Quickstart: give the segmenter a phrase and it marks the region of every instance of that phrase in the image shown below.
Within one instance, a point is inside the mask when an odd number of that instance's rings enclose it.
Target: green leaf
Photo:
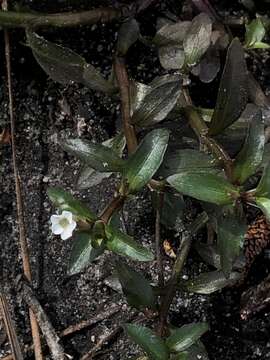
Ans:
[[[196,344],[191,345],[188,349],[182,352],[181,352],[173,357],[172,360],[209,360],[206,350],[204,346],[200,340],[195,343]]]
[[[167,349],[163,340],[158,336],[150,329],[139,325],[131,324],[125,324],[124,328],[133,341],[141,347],[151,360],[165,360],[169,359],[169,354]]]
[[[74,198],[71,194],[60,188],[49,188],[47,191],[49,198],[55,207],[56,207],[62,210],[70,211],[73,215],[82,220],[87,220],[91,222],[95,220],[97,218],[95,214],[84,204],[80,201]]]
[[[261,197],[256,197],[255,199],[257,206],[261,209],[268,221],[270,221],[270,199]]]
[[[91,242],[92,240],[92,236],[90,232],[76,232],[73,238],[73,245],[70,258],[68,271],[69,275],[72,275],[80,272],[84,269],[99,256],[104,252],[104,244],[97,248],[93,248]]]
[[[190,27],[187,33],[183,43],[185,55],[185,63],[190,66],[196,65],[202,56],[206,51],[210,45],[211,41],[212,28],[212,24],[210,19],[208,15],[204,13],[201,13],[193,19]]]
[[[235,214],[234,209],[232,211],[228,211],[222,216],[218,217],[217,222],[217,239],[218,247],[220,255],[221,267],[226,277],[229,277],[231,271],[234,263],[238,256],[239,256],[244,243],[244,239],[247,229],[247,227],[245,219],[241,219]]]
[[[89,188],[98,184],[103,180],[111,176],[113,172],[101,172],[97,171],[90,166],[86,164],[84,164],[80,171],[80,173],[78,177],[77,184],[79,189],[84,189]],[[103,142],[102,145],[103,145],[114,150],[115,153],[120,157],[122,157],[123,151],[126,145],[126,141],[125,138],[122,133],[120,133],[114,137]]]
[[[196,173],[189,171],[173,175],[167,178],[167,182],[178,191],[183,194],[188,196],[193,197],[199,200],[208,202],[213,203],[219,205],[232,204],[235,199],[239,197],[239,193],[238,189],[222,177],[214,174],[208,173]]]
[[[85,59],[70,49],[53,43],[45,39],[34,32],[26,31],[27,40],[35,58],[44,71],[55,81],[65,84],[72,82],[78,82],[86,85],[95,90],[111,93],[115,91],[115,88],[107,81],[101,75],[92,65],[86,63]]]
[[[128,256],[134,260],[143,261],[154,261],[154,255],[147,249],[139,244],[130,236],[110,226],[106,226],[105,230],[107,238],[106,247],[110,250],[120,255],[124,256]]]
[[[264,123],[263,125],[261,110],[258,110],[254,117],[249,124],[249,128],[247,136],[244,144],[240,152],[237,156],[233,165],[233,183],[243,184],[250,176],[254,174],[261,163],[263,158],[265,138],[264,131]]]
[[[128,185],[128,190],[130,193],[134,193],[140,190],[143,186],[147,184],[156,172],[160,166],[162,162],[164,154],[166,150],[169,138],[169,131],[165,129],[156,129],[147,134],[141,142],[135,153],[129,158],[125,167],[124,172],[124,180]]]
[[[265,198],[270,198],[270,161],[266,167],[265,167],[261,178],[256,190],[256,197]]]
[[[220,133],[239,118],[247,103],[247,69],[243,49],[239,40],[235,38],[230,45],[228,49],[225,65],[221,80],[215,109],[210,125],[209,134],[212,135],[216,135]]]
[[[253,44],[252,49],[269,49],[270,47],[270,45],[266,43],[262,42],[257,42]]]
[[[264,26],[260,18],[258,18],[253,20],[248,24],[246,25],[245,44],[246,47],[250,48],[254,48],[254,46],[257,42],[261,42],[263,39],[266,33],[265,27]]]
[[[190,27],[191,23],[190,21],[181,21],[174,24],[167,24],[161,27],[161,29],[157,31],[156,36],[152,39],[153,43],[159,46],[176,45],[180,45],[182,44],[187,33]]]
[[[122,24],[118,33],[117,49],[117,53],[123,56],[127,53],[129,48],[136,42],[139,37],[140,33],[140,31],[139,26],[137,22],[134,18]]]
[[[228,278],[225,276],[222,270],[217,270],[219,271],[214,271],[210,272],[202,273],[192,280],[187,281],[184,285],[184,288],[189,291],[195,293],[207,295],[222,289],[228,286],[232,286],[238,282],[241,278],[241,274],[238,272],[231,272]]]
[[[153,125],[165,119],[168,114],[174,107],[181,92],[181,84],[180,77],[176,75],[165,75],[154,80],[149,86],[148,90],[145,94],[145,90],[148,88],[144,88],[144,94],[145,96],[140,101],[140,106],[135,106],[135,110],[132,117],[132,123],[138,125],[136,126],[145,127]]]
[[[143,275],[136,271],[126,264],[122,263],[118,263],[116,267],[117,273],[124,293],[127,298],[129,305],[135,307],[140,310],[145,308],[149,308],[155,310],[156,308],[156,299],[153,292],[152,288],[149,282]]]
[[[118,156],[113,150],[101,144],[99,144],[79,139],[67,139],[61,144],[64,149],[65,150],[78,158],[86,164],[90,166],[94,169],[101,172],[118,172],[122,171],[125,161]]]
[[[172,335],[169,336],[166,341],[166,344],[171,351],[181,352],[187,349],[192,345],[197,342],[200,337],[206,332],[210,329],[207,323],[201,323],[195,323],[187,324],[178,329],[173,331]]]
[[[196,150],[190,149],[182,149],[171,152],[167,151],[164,157],[164,160],[158,172],[158,176],[165,178],[169,176],[174,174],[188,172],[199,173],[203,173],[208,172],[215,173],[218,171],[217,166],[217,162],[211,156]]]

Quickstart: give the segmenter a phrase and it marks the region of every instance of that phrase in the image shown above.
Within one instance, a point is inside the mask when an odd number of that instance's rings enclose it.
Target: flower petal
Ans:
[[[61,217],[60,215],[52,215],[50,218],[50,220],[52,224],[53,225],[57,223],[59,223],[59,221]]]
[[[76,228],[77,224],[76,221],[73,220],[70,224],[70,229],[71,227],[72,231]]]
[[[73,218],[73,214],[69,211],[63,211],[61,217],[62,215],[62,217],[67,219],[69,223],[71,223]]]
[[[68,228],[67,226],[61,234],[61,239],[64,240],[65,240],[71,237],[73,232],[73,230],[69,225]]]
[[[54,225],[53,223],[51,230],[52,228],[52,233],[56,235],[57,235],[61,234],[64,230],[64,229],[59,223],[55,223]]]

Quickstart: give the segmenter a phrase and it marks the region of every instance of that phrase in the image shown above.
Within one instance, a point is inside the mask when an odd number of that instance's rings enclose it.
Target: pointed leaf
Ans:
[[[106,247],[110,250],[120,255],[124,256],[128,256],[134,260],[143,261],[150,261],[154,260],[153,254],[147,249],[139,244],[130,236],[110,226],[106,226],[106,234],[107,238]]]
[[[169,354],[165,344],[162,339],[158,336],[150,329],[139,325],[131,324],[125,324],[124,328],[133,341],[141,347],[151,360],[165,360],[169,359]]]
[[[161,29],[157,31],[156,36],[152,39],[153,43],[159,46],[174,45],[181,45],[190,27],[191,23],[190,21],[183,21],[172,24],[167,24],[161,27]]]
[[[147,134],[140,144],[135,153],[129,158],[124,170],[124,180],[128,185],[128,189],[130,193],[138,192],[143,186],[147,184],[156,172],[160,166],[162,162],[164,154],[166,150],[169,138],[169,131],[165,129],[156,129]]]
[[[234,163],[233,170],[233,182],[236,183],[243,184],[250,176],[254,174],[261,163],[263,156],[265,139],[264,130],[264,123],[263,125],[261,110],[257,110],[257,111],[250,123],[248,133],[244,144],[240,152],[237,156]]]
[[[268,221],[270,221],[270,199],[261,197],[256,197],[255,200],[257,205],[261,210],[264,214]]]
[[[237,257],[239,256],[244,243],[244,239],[247,229],[246,221],[244,219],[240,219],[233,210],[227,212],[222,216],[218,217],[217,238],[219,253],[220,253],[221,267],[226,277],[229,277],[231,271],[234,263]]]
[[[70,211],[73,215],[80,219],[85,220],[92,221],[96,219],[96,216],[85,204],[78,200],[74,198],[71,194],[60,188],[48,188],[47,193],[50,199],[54,206],[62,210]]]
[[[145,97],[141,101],[140,106],[134,111],[131,122],[141,127],[146,127],[157,123],[165,119],[168,114],[174,107],[181,92],[181,86],[180,77],[175,75],[167,75],[154,80],[150,85],[150,90],[146,93]]]
[[[78,177],[77,184],[79,189],[85,189],[97,185],[103,181],[105,179],[111,176],[113,172],[101,172],[97,171],[88,165],[84,165],[82,168]],[[126,145],[126,141],[125,138],[122,133],[120,133],[114,137],[103,142],[102,145],[103,145],[114,150],[115,153],[120,157],[122,157],[123,151]]]
[[[200,173],[210,172],[217,173],[217,162],[211,156],[199,151],[191,149],[179,149],[181,150],[167,151],[165,155],[163,163],[158,171],[158,175],[164,178],[179,173],[189,172]]]
[[[26,33],[28,42],[33,52],[33,54],[39,64],[48,75],[55,81],[65,84],[72,82],[78,82],[86,85],[95,90],[112,93],[116,90],[109,82],[105,80],[99,72],[91,65],[86,63],[85,59],[70,49],[53,43],[33,32],[27,31]]]
[[[227,54],[226,61],[220,84],[216,105],[210,126],[209,133],[211,135],[216,135],[220,133],[239,118],[247,103],[247,71],[243,48],[239,40],[235,38],[229,47]]]
[[[195,243],[195,248],[198,253],[201,257],[207,264],[219,269],[221,268],[220,260],[220,256],[217,251],[216,246],[202,243],[201,242],[199,243]]]
[[[145,308],[149,308],[155,310],[156,308],[156,299],[153,292],[152,288],[149,282],[143,275],[136,271],[126,264],[122,263],[118,263],[116,267],[117,273],[124,293],[127,298],[129,305],[135,307],[140,310]]]
[[[205,273],[202,273],[194,279],[186,282],[184,286],[186,290],[195,293],[207,295],[222,289],[228,286],[232,286],[236,283],[241,279],[241,274],[238,272],[231,272],[228,278],[224,275],[223,271],[219,270]]]
[[[256,197],[266,198],[270,198],[270,161],[266,167],[265,167],[261,178],[256,190]]]
[[[123,23],[118,33],[117,50],[118,54],[122,55],[122,56],[126,55],[127,52],[130,47],[131,46],[136,42],[140,34],[140,30],[137,22],[134,18],[124,23]]]
[[[186,35],[183,46],[184,46],[185,58],[186,65],[193,66],[199,61],[202,56],[206,51],[210,45],[211,41],[212,27],[212,23],[208,15],[204,13],[201,13],[193,19],[190,27]]]
[[[178,191],[183,194],[193,197],[199,200],[208,202],[213,203],[218,205],[231,204],[233,203],[235,199],[239,197],[239,193],[238,189],[222,177],[214,174],[208,173],[196,173],[187,171],[185,172],[173,175],[167,178],[168,183]]]
[[[173,331],[172,335],[169,336],[166,340],[166,344],[171,351],[175,351],[178,352],[183,351],[187,349],[192,345],[197,342],[202,335],[209,330],[209,327],[207,323],[190,323],[192,324],[187,324],[178,329]]]
[[[250,48],[254,48],[254,45],[258,42],[260,43],[263,39],[265,35],[266,31],[264,26],[263,23],[260,18],[258,18],[253,20],[252,20],[250,24],[246,25],[245,44],[246,47]]]
[[[69,276],[80,272],[84,269],[99,256],[104,252],[104,244],[97,248],[93,248],[91,243],[92,237],[91,233],[87,232],[76,232],[73,238],[73,245],[70,259],[69,264]]]
[[[101,172],[118,172],[122,170],[125,163],[113,150],[101,144],[93,143],[86,140],[82,140],[78,138],[79,139],[67,139],[61,144],[64,149],[68,152],[77,157],[86,164],[90,166],[94,169]]]

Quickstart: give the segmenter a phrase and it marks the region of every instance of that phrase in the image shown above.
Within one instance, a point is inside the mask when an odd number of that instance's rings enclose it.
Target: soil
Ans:
[[[119,125],[120,111],[118,102],[75,83],[65,87],[50,80],[33,58],[30,48],[26,47],[24,34],[21,29],[11,30],[13,92],[15,102],[17,157],[23,193],[26,227],[35,289],[42,304],[57,331],[61,331],[68,326],[90,318],[115,304],[123,306],[117,314],[93,327],[73,335],[63,341],[66,351],[76,359],[93,347],[101,334],[108,333],[116,325],[125,321],[131,311],[124,298],[103,281],[113,272],[113,263],[117,258],[106,252],[80,275],[67,277],[67,266],[72,240],[62,241],[50,233],[49,218],[54,211],[45,192],[51,186],[61,186],[91,205],[93,210],[100,211],[112,196],[118,179],[113,177],[90,189],[81,191],[75,187],[80,165],[73,157],[67,155],[57,144],[58,140],[65,136],[81,137],[100,142],[112,137]],[[202,339],[212,360],[227,360],[270,359],[270,310],[263,311],[247,321],[240,321],[239,306],[242,288],[225,289],[210,296],[180,294],[174,302],[170,314],[172,323],[178,326],[190,322],[204,320],[209,321],[211,329]],[[22,344],[29,344],[31,340],[26,306],[17,297],[16,281],[22,273],[22,266],[18,244],[18,234],[16,218],[16,203],[10,145],[5,145],[0,148],[1,165],[0,170],[0,203],[1,239],[0,264],[1,288],[7,295],[19,338]],[[115,45],[118,23],[104,25],[99,24],[82,28],[47,32],[46,37],[71,48],[84,56],[86,60],[99,67],[106,77],[111,70],[112,52]],[[143,191],[126,205],[124,210],[128,232],[148,247],[153,248],[154,218],[149,192]],[[155,49],[137,43],[131,50],[127,60],[131,77],[146,83],[164,72],[160,66]],[[138,17],[144,35],[153,35],[157,18],[163,15],[177,16],[180,8],[178,1],[168,0],[159,5],[153,6]],[[99,353],[97,359],[128,359],[141,352],[121,333]],[[65,1],[44,2],[25,0],[21,4],[35,10],[58,11],[76,9],[87,6],[84,1]],[[249,60],[249,64],[266,92],[270,90],[268,65],[270,58],[267,52],[262,52],[262,59]],[[259,282],[267,275],[270,259],[262,255],[255,263],[247,281],[246,287]],[[0,124],[3,128],[8,120],[8,105],[6,92],[4,59],[2,55],[0,95]],[[232,15],[245,15],[247,10],[243,6],[232,1],[224,1],[217,4],[220,11]],[[197,256],[192,253],[187,263],[184,274],[190,277],[206,268]],[[155,279],[157,275],[155,262],[150,266],[133,264]],[[198,103],[202,102],[201,96],[206,86],[196,82],[197,89],[194,93]],[[0,358],[9,352],[8,342],[1,342]],[[166,271],[173,264],[169,257],[166,261]],[[4,54],[4,44],[1,40],[1,55]],[[26,359],[33,358],[30,352]],[[91,5],[102,4],[92,1]]]

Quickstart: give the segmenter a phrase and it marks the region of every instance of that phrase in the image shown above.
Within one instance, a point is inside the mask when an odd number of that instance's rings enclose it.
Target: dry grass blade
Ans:
[[[7,303],[6,298],[4,294],[0,294],[0,307],[2,315],[6,329],[12,351],[12,358],[15,360],[23,360],[23,356],[22,353],[13,322],[11,318]]]

